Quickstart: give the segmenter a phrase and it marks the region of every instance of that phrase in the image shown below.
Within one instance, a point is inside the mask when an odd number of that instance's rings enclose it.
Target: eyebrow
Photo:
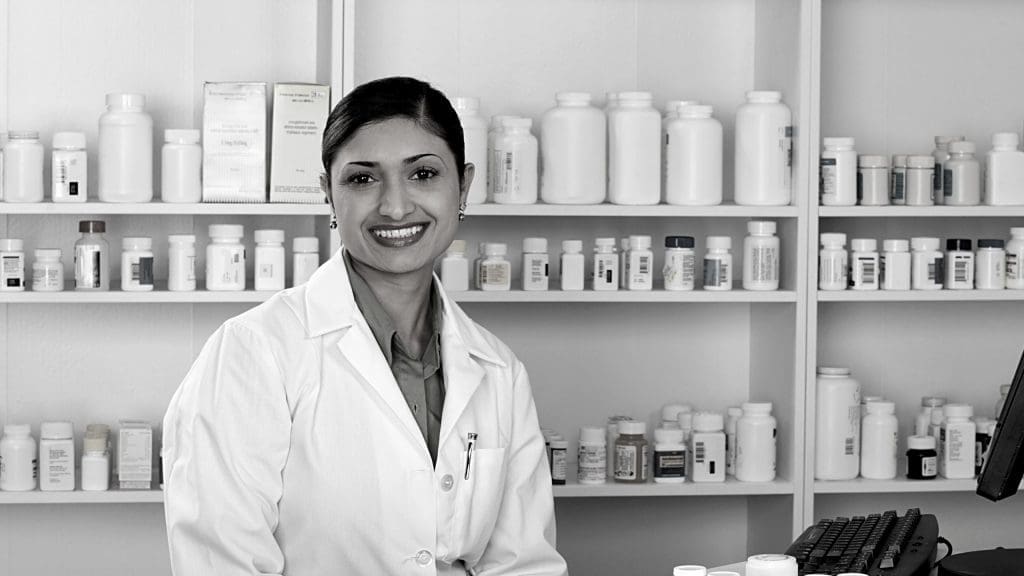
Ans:
[[[416,162],[426,157],[432,157],[436,158],[444,164],[447,165],[440,156],[430,153],[423,153],[425,154],[420,154],[409,157],[403,160],[403,164],[408,165]],[[374,168],[380,164],[372,161],[352,161],[348,163],[348,165],[363,166],[361,167]]]

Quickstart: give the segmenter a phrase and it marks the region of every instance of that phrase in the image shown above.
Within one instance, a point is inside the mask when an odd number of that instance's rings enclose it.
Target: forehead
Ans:
[[[453,154],[445,141],[409,118],[399,117],[369,124],[362,127],[343,145],[339,149],[331,165],[340,167],[349,162],[360,161],[371,161],[379,163],[400,162],[406,158],[424,154],[434,154],[447,161],[453,158]]]

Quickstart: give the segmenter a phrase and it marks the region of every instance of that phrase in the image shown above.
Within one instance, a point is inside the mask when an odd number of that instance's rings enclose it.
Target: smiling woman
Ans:
[[[524,366],[502,342],[474,322],[447,296],[432,273],[434,260],[452,243],[475,168],[464,161],[463,131],[447,97],[423,82],[408,78],[386,78],[356,88],[332,111],[323,138],[324,190],[338,221],[343,247],[303,285],[278,294],[260,306],[226,322],[210,339],[172,400],[164,421],[165,507],[173,568],[176,576],[281,574],[310,576],[328,573],[400,574],[432,566],[438,574],[566,574],[566,565],[555,549],[551,482],[529,381]]]

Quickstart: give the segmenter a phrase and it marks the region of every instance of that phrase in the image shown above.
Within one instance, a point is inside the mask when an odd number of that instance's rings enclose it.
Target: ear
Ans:
[[[319,176],[319,182],[322,193],[324,194],[327,202],[331,207],[332,214],[335,211],[333,203],[333,198],[331,193],[329,177],[327,173],[321,172]]]
[[[475,165],[472,163],[465,163],[460,193],[460,205],[466,204],[468,193],[475,175]]]

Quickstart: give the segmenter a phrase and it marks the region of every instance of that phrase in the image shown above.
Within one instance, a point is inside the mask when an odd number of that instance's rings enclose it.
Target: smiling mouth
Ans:
[[[390,247],[403,247],[416,243],[422,238],[427,227],[425,224],[414,224],[409,226],[399,227],[375,227],[370,229],[370,233],[379,244]]]

